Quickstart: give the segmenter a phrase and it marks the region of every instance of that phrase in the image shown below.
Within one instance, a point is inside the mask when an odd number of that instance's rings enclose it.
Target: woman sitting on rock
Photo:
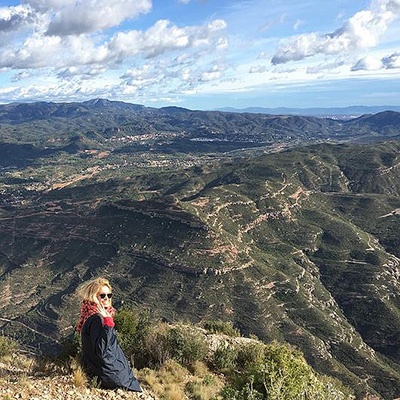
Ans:
[[[111,286],[108,280],[103,278],[96,278],[96,279],[86,282],[79,287],[77,292],[82,301],[81,308],[81,313],[76,330],[81,333],[83,360],[84,366],[86,371],[91,378],[97,378],[101,387],[107,389],[122,388],[133,391],[140,392],[142,391],[137,380],[133,375],[132,370],[117,341],[113,318],[115,311],[111,304],[112,291]]]

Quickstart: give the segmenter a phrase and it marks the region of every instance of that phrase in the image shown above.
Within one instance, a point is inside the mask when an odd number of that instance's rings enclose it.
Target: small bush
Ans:
[[[161,366],[166,360],[172,359],[172,350],[168,342],[168,334],[169,326],[161,324],[150,333],[146,339],[145,344],[142,351],[147,353],[147,366],[151,367],[156,366]]]
[[[149,358],[150,363],[154,365],[159,366],[169,359],[173,359],[186,366],[204,358],[207,352],[208,348],[204,338],[198,332],[189,330],[184,327],[173,327],[163,324],[159,324],[148,337],[146,343],[146,348]]]
[[[172,328],[169,332],[169,340],[170,344],[174,349],[173,353],[173,357],[182,364],[187,366],[191,364],[196,361],[203,359],[207,353],[208,347],[205,340],[199,332],[194,331],[190,331],[181,326],[177,328]]]
[[[231,386],[226,386],[220,393],[223,400],[264,400],[264,395],[253,388],[253,380],[249,381],[251,382],[245,384],[242,388],[238,390]]]
[[[133,310],[122,310],[117,312],[114,318],[118,335],[118,342],[126,356],[133,361],[136,368],[143,368],[149,366],[148,358],[148,354],[146,350],[146,344],[152,328],[149,317],[148,311],[141,311],[137,313]]]
[[[233,327],[233,323],[229,321],[229,322],[220,321],[214,320],[210,320],[212,321],[207,321],[204,323],[204,327],[208,332],[213,333],[219,333],[224,334],[228,336],[235,337],[239,337],[241,332],[237,329]]]
[[[64,339],[62,343],[62,348],[59,357],[62,360],[67,361],[71,358],[73,358],[78,357],[81,352],[81,341],[79,333],[75,332],[74,333],[65,338]]]
[[[313,372],[311,368],[306,362],[301,352],[287,345],[283,345],[276,343],[272,343],[266,347],[264,354],[265,366],[263,373],[263,384],[267,389],[270,400],[279,399],[296,399],[304,396],[307,391]]]
[[[254,370],[258,370],[262,364],[264,360],[264,353],[266,345],[260,342],[253,342],[246,344],[244,344],[238,347],[237,364],[241,366],[245,371],[248,370],[250,375],[252,374]]]
[[[214,368],[218,371],[225,372],[235,369],[237,362],[238,351],[236,347],[226,343],[222,343],[216,350],[213,356],[212,364]]]
[[[5,336],[0,336],[0,357],[11,356],[18,349],[18,345],[17,342],[10,338]]]

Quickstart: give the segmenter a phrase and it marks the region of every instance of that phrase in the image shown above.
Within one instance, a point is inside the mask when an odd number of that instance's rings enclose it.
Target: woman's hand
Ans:
[[[111,315],[103,305],[99,304],[97,305],[99,306],[97,306],[99,314],[103,317],[111,317]]]

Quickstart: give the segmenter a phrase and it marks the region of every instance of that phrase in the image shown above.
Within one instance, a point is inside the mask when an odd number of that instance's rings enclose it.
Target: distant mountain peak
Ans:
[[[186,108],[175,106],[168,106],[160,108],[161,111],[172,112],[184,112],[193,111],[191,110]]]
[[[103,107],[111,105],[113,102],[107,99],[98,98],[94,98],[96,99],[93,99],[83,102],[84,105],[98,107]]]
[[[100,108],[111,107],[127,109],[139,109],[146,108],[142,105],[136,104],[119,101],[114,101],[106,99],[100,98],[96,98],[89,100],[82,103],[84,105],[91,108]]]

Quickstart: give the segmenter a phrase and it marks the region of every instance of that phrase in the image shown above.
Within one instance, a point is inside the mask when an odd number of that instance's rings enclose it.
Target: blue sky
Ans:
[[[212,109],[224,107],[341,107],[353,105],[400,105],[400,0],[235,0],[0,0],[0,103],[27,101],[82,101],[99,97],[158,107],[173,105],[195,109]]]

